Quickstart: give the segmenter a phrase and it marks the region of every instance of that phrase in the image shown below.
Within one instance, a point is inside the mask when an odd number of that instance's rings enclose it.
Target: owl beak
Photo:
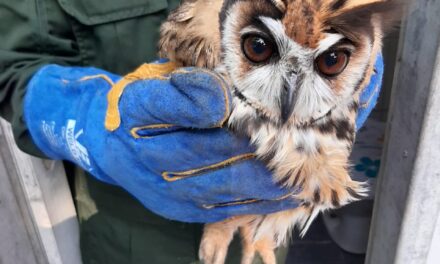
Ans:
[[[285,82],[281,100],[281,114],[282,122],[285,123],[289,120],[292,114],[294,107],[295,104],[297,87],[298,75],[296,72],[293,72]]]

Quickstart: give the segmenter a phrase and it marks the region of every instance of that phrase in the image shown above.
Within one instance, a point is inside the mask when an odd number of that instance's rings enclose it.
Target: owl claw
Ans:
[[[199,257],[201,261],[205,264],[224,264],[225,262],[229,243],[224,243],[227,241],[203,240],[202,241],[199,251]]]
[[[233,237],[234,230],[231,230],[223,228],[217,223],[217,224],[206,225],[205,228],[199,250],[199,257],[201,261],[205,264],[224,264],[225,262],[228,249],[230,243]]]

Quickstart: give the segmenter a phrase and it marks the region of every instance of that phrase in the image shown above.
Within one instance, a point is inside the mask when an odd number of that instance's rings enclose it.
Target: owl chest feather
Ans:
[[[233,109],[229,121],[230,128],[236,132],[248,136],[255,147],[258,159],[264,162],[273,173],[273,180],[281,186],[301,190],[291,198],[297,199],[306,204],[323,209],[336,208],[358,199],[364,195],[366,191],[363,185],[352,180],[349,174],[349,157],[354,139],[354,114],[342,106],[336,109],[325,118],[307,126],[291,124],[277,124],[264,117],[254,108],[239,97],[235,97]]]

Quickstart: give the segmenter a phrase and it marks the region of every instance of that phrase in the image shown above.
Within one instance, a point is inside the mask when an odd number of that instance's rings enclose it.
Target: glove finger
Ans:
[[[188,204],[192,207],[190,211],[186,207],[180,206],[168,207],[169,203],[156,203],[150,208],[157,213],[169,218],[180,221],[191,222],[213,222],[220,221],[233,216],[251,214],[267,214],[289,209],[297,208],[301,202],[294,198],[295,191],[282,189],[272,182],[272,176],[255,160],[247,160],[209,173],[192,177],[186,178],[171,182],[167,182],[160,178],[156,178],[155,191],[167,190],[167,195],[162,197],[171,198],[172,202],[178,201],[183,204]],[[151,199],[151,193],[143,189],[141,195],[148,195],[147,199]]]
[[[208,166],[214,164],[227,160],[233,157],[244,156],[249,153],[253,154],[254,150],[247,138],[241,138],[233,135],[228,131],[224,129],[209,129],[207,130],[186,130],[162,135],[154,137],[131,140],[135,153],[144,158],[150,169],[158,174],[165,172],[174,172],[185,171]]]
[[[221,77],[214,73],[206,70],[194,68],[186,68],[177,71],[161,79],[135,81],[126,87],[119,103],[120,112],[122,124],[126,129],[138,131],[143,130],[147,132],[160,132],[178,127],[203,129],[206,128],[221,127],[228,117],[230,112],[230,97],[229,90],[224,81]]]
[[[164,183],[169,183],[169,188],[173,188],[177,192],[184,190],[196,190],[200,195],[199,200],[206,205],[227,203],[231,201],[236,201],[254,199],[273,199],[286,194],[272,179],[272,175],[263,163],[255,159],[254,149],[249,143],[249,138],[235,136],[225,129],[182,131],[150,138],[137,140],[138,144],[134,144],[134,151],[145,159],[145,167],[161,177]],[[206,198],[213,197],[212,201]]]

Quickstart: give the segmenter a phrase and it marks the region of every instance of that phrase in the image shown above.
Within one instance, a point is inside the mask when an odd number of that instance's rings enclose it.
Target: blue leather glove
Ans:
[[[356,129],[357,131],[362,128],[366,121],[369,116],[376,105],[381,91],[384,72],[384,63],[382,54],[379,54],[376,60],[373,76],[372,76],[369,84],[363,91],[360,97],[360,104],[356,122]]]
[[[25,119],[33,139],[39,148],[52,159],[72,161],[100,180],[123,187],[152,211],[167,218],[187,222],[210,222],[222,220],[234,215],[256,213],[267,213],[296,207],[298,202],[287,198],[292,191],[282,190],[272,182],[272,177],[263,164],[255,160],[247,139],[237,137],[221,127],[229,115],[230,105],[230,95],[225,84],[217,75],[204,70],[189,68],[167,74],[173,67],[167,64],[145,65],[136,72],[123,78],[95,68],[62,67],[53,65],[46,66],[37,72],[30,81],[25,99]]]
[[[235,215],[250,214],[265,214],[297,207],[299,203],[289,197],[296,191],[282,189],[272,182],[271,175],[264,165],[254,159],[253,149],[246,138],[237,137],[221,127],[229,115],[230,107],[230,95],[224,82],[215,74],[202,69],[188,68],[172,72],[175,67],[171,63],[142,65],[135,73],[122,77],[94,68],[64,67],[50,65],[39,70],[30,81],[25,99],[25,119],[33,139],[39,148],[51,159],[72,161],[100,180],[124,188],[152,211],[169,219],[187,222],[216,222]]]

